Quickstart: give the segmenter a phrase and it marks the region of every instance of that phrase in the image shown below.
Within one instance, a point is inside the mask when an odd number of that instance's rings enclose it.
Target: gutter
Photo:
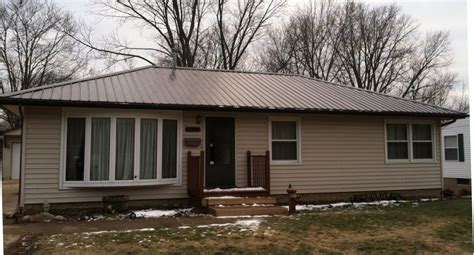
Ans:
[[[452,119],[444,123],[441,123],[441,127],[444,127],[452,124],[456,122],[457,119]]]
[[[235,112],[261,112],[284,113],[291,113],[334,114],[367,115],[400,116],[427,117],[437,117],[453,119],[464,118],[468,117],[468,114],[460,112],[433,113],[419,112],[391,111],[374,111],[350,109],[334,109],[324,108],[320,109],[316,108],[275,108],[267,107],[245,106],[230,106],[208,105],[174,104],[159,104],[137,103],[102,102],[80,101],[43,100],[35,99],[25,100],[13,98],[5,98],[0,97],[0,104],[6,105],[9,104],[14,105],[18,104],[29,105],[36,105],[62,107],[82,107],[105,108],[117,108],[140,109],[171,110],[204,111]]]

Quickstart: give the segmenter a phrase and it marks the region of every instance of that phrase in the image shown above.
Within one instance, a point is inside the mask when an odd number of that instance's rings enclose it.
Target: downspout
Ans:
[[[21,199],[22,194],[23,176],[23,155],[25,148],[25,144],[23,143],[24,139],[24,128],[25,130],[24,121],[23,109],[21,105],[21,104],[17,107],[19,108],[19,112],[21,124],[21,140],[22,140],[20,152],[20,160],[19,165],[20,163],[19,176],[20,174],[18,189],[18,195],[17,208],[15,214],[16,221],[18,222],[18,218],[22,216],[23,214],[23,205],[21,204],[22,198]]]

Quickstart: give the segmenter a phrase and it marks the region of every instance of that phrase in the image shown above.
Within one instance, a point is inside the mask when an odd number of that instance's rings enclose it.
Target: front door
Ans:
[[[206,120],[206,188],[214,188],[218,187],[222,188],[235,186],[235,153],[234,118],[214,117],[207,117]]]

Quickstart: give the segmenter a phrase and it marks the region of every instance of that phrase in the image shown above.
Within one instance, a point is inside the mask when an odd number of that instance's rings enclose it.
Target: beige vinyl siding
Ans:
[[[4,139],[3,150],[2,171],[2,176],[3,180],[11,180],[12,168],[12,143],[21,143],[21,137],[15,136],[5,136]]]
[[[183,150],[183,180],[181,185],[169,185],[138,187],[89,188],[77,188],[59,189],[60,143],[61,145],[61,108],[57,107],[36,107],[32,108],[28,107],[26,110],[26,130],[24,131],[26,136],[24,198],[24,204],[33,204],[46,202],[53,203],[78,202],[87,202],[102,201],[102,196],[113,195],[129,195],[130,199],[134,200],[155,199],[164,199],[187,198],[186,173],[186,162]]]
[[[436,154],[437,158],[435,163],[395,163],[389,164],[385,163],[384,117],[376,116],[361,116],[304,114],[287,116],[301,116],[301,133],[302,163],[294,165],[271,165],[271,194],[285,194],[287,186],[291,184],[301,193],[351,192],[360,191],[430,189],[441,187],[441,173],[438,120],[431,119],[437,123],[435,128]],[[26,134],[25,185],[24,204],[41,203],[47,201],[51,203],[100,201],[103,195],[123,194],[129,195],[131,199],[166,199],[187,197],[186,154],[190,150],[195,156],[204,148],[205,138],[205,116],[235,117],[236,185],[243,187],[247,185],[246,153],[249,149],[254,154],[264,154],[269,148],[269,116],[284,116],[283,114],[255,113],[199,112],[195,111],[183,112],[183,138],[201,138],[202,146],[190,148],[186,147],[183,140],[182,184],[178,186],[167,185],[144,187],[87,188],[59,189],[59,164],[61,128],[61,108],[36,107],[27,109]],[[200,132],[184,132],[186,126],[202,127]]]
[[[284,166],[271,165],[271,194],[284,194],[289,183],[301,193],[353,192],[358,191],[399,190],[441,188],[441,173],[439,159],[439,127],[435,128],[434,138],[437,142],[436,157],[436,163],[385,163],[384,117],[345,116],[335,115],[303,115],[301,123],[301,133],[302,163],[298,165]],[[267,125],[263,120],[261,126]]]

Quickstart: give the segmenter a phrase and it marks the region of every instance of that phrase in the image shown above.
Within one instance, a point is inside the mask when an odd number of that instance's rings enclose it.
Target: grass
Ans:
[[[173,254],[305,254],[323,253],[327,254],[356,253],[372,254],[441,253],[458,254],[471,253],[471,200],[449,200],[445,201],[424,202],[417,204],[408,203],[395,207],[387,207],[356,209],[344,209],[303,213],[287,217],[275,217],[265,218],[257,231],[241,231],[241,227],[230,226],[224,227],[178,229],[164,229],[152,231],[125,233],[109,233],[97,235],[71,234],[39,237],[36,242],[36,253],[41,254],[111,254],[136,254],[162,253]]]

